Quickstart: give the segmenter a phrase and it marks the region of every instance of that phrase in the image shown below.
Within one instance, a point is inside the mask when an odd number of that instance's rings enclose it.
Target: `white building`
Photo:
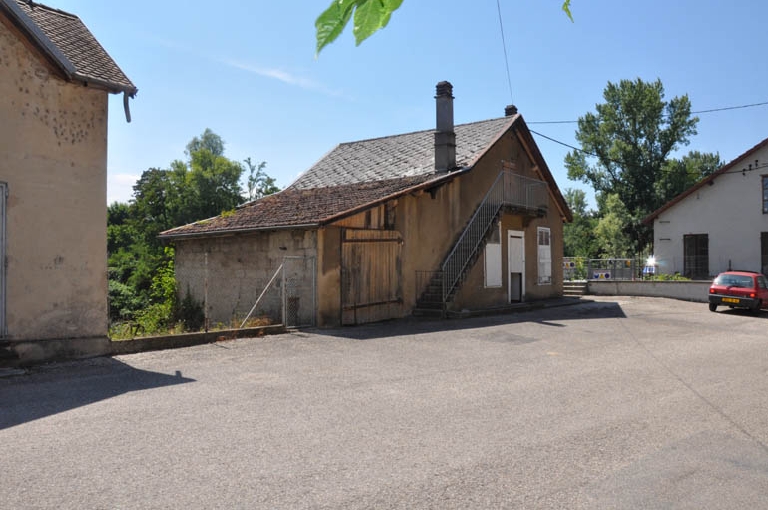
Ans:
[[[651,214],[643,222],[654,225],[654,252],[660,273],[671,274],[677,273],[696,279],[706,279],[728,269],[738,269],[768,272],[768,137],[731,162],[687,190]]]

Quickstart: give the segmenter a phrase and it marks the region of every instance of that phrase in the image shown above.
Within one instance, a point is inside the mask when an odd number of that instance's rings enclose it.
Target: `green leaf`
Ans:
[[[355,6],[359,0],[332,0],[330,6],[315,20],[317,46],[316,49],[316,57],[324,47],[331,43],[341,34],[349,20]]]
[[[570,8],[570,6],[571,0],[565,0],[562,5],[562,9],[566,14],[571,21],[574,22]]]
[[[360,45],[365,40],[378,30],[386,26],[390,20],[392,12],[401,6],[403,0],[359,0],[355,11],[353,32],[356,40],[356,45]]]

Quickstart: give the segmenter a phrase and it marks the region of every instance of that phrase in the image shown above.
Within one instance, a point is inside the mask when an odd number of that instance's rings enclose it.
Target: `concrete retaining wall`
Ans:
[[[253,328],[245,328],[238,330],[228,330],[139,338],[122,341],[111,341],[106,337],[28,341],[0,341],[0,368],[29,366],[54,361],[91,358],[95,357],[131,354],[140,352],[187,347],[240,338],[245,338],[284,333],[287,329],[282,325]]]
[[[711,281],[588,281],[588,294],[599,295],[615,295],[661,297],[698,302],[706,302],[708,298],[708,291]]]

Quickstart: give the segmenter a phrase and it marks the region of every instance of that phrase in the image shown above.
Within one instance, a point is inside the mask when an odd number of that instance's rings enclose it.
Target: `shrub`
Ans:
[[[188,286],[185,296],[178,305],[178,320],[183,323],[186,330],[189,331],[199,331],[204,326],[205,318],[203,304],[194,298],[191,294],[189,287]]]

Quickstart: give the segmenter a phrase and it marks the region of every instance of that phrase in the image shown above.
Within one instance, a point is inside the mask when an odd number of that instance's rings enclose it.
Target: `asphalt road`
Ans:
[[[768,508],[768,313],[708,312],[706,304],[647,298],[597,298],[594,303],[496,317],[446,321],[403,321],[339,330],[301,332],[199,347],[47,366],[22,376],[0,378],[0,505],[3,509],[222,508],[554,508],[667,509]]]

